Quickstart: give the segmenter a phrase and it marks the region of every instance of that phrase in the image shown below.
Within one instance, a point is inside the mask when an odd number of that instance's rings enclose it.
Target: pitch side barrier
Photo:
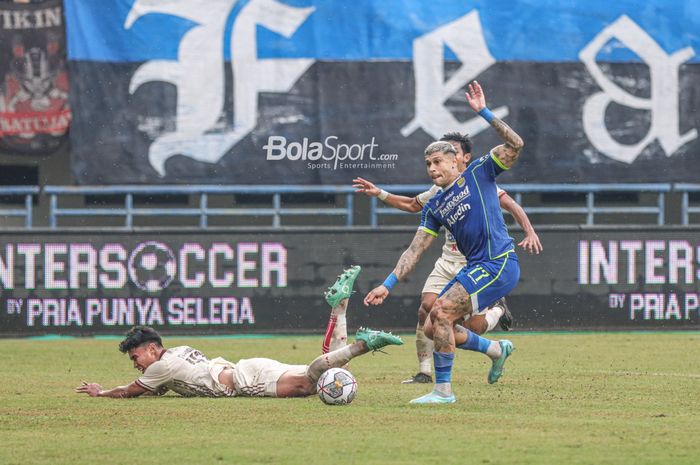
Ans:
[[[362,195],[355,201],[357,195],[351,186],[307,186],[179,185],[161,186],[118,185],[114,186],[24,186],[0,187],[0,199],[14,199],[12,208],[0,208],[0,218],[21,217],[19,221],[12,223],[6,220],[6,225],[60,229],[73,224],[96,227],[107,224],[115,228],[129,229],[138,226],[166,226],[183,222],[203,228],[248,224],[255,219],[260,226],[282,227],[292,224],[314,226],[321,217],[325,224],[352,227],[367,225],[381,227],[390,217],[406,213],[383,206],[375,197],[367,201]],[[666,214],[667,206],[680,201],[681,212],[680,225],[698,224],[700,216],[700,184],[637,184],[507,184],[502,186],[524,207],[527,213],[547,224],[649,224],[664,225],[672,223]],[[391,185],[384,187],[394,193],[412,196],[424,190],[426,185]],[[169,198],[167,205],[159,204],[153,198]],[[550,196],[548,203],[541,200],[541,196]],[[306,202],[299,202],[299,196],[307,196]],[[214,219],[228,222],[222,225]],[[319,197],[327,196],[319,203]]]
[[[321,294],[343,268],[355,263],[363,266],[348,311],[349,327],[368,325],[399,331],[413,331],[422,285],[441,249],[435,243],[410,277],[399,283],[383,306],[369,309],[362,305],[363,296],[386,277],[414,235],[415,228],[396,227],[366,228],[307,228],[192,230],[73,231],[31,230],[0,231],[0,336],[9,337],[54,334],[77,335],[120,334],[134,324],[146,324],[170,334],[322,333],[330,311]],[[700,227],[598,227],[572,226],[538,228],[545,252],[535,256],[519,253],[522,280],[508,300],[519,330],[597,330],[700,329]],[[522,238],[522,232],[512,231],[516,242]]]

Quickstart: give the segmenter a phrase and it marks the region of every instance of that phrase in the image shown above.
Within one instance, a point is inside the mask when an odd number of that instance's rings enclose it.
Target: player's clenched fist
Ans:
[[[365,306],[374,305],[378,305],[382,304],[385,299],[389,294],[389,290],[383,285],[380,285],[368,293],[364,300]]]

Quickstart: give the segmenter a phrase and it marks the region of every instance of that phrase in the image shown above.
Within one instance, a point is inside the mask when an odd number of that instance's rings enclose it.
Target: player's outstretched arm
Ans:
[[[353,179],[353,186],[356,190],[357,193],[363,193],[368,196],[373,197],[378,197],[381,201],[390,206],[406,212],[414,213],[421,212],[422,206],[415,197],[411,197],[396,195],[379,188],[371,182],[360,177]]]
[[[539,254],[543,249],[540,240],[533,227],[524,209],[513,199],[506,193],[499,196],[500,206],[511,214],[524,231],[525,237],[518,245],[531,254]]]
[[[415,267],[422,255],[433,242],[436,237],[422,230],[418,230],[415,235],[411,244],[401,256],[396,266],[385,282],[368,293],[364,300],[365,306],[382,304],[386,297],[388,296],[391,289],[396,282],[406,277]]]
[[[478,81],[474,81],[468,85],[468,90],[465,94],[467,100],[471,108],[482,116],[496,131],[505,143],[492,149],[494,154],[503,166],[510,168],[516,161],[524,145],[522,138],[504,122],[498,118],[487,108],[483,91]]]
[[[75,393],[85,393],[92,397],[126,398],[132,397],[136,397],[149,392],[148,390],[134,382],[130,383],[129,385],[116,387],[105,391],[100,384],[94,383],[90,383],[83,381],[80,386],[75,388]]]

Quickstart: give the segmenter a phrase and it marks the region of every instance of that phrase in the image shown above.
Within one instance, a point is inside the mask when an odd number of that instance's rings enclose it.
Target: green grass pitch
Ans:
[[[698,465],[700,456],[700,332],[653,332],[645,333],[510,333],[516,349],[499,384],[486,384],[488,364],[483,355],[458,351],[452,380],[457,397],[456,405],[410,406],[407,401],[430,390],[424,385],[400,385],[400,381],[416,370],[414,338],[406,336],[406,345],[354,360],[349,367],[358,380],[358,397],[350,406],[325,406],[316,396],[302,399],[232,398],[219,399],[166,397],[113,400],[76,395],[72,389],[83,379],[111,387],[131,381],[138,375],[125,355],[118,352],[116,339],[0,340],[2,382],[0,386],[0,464],[255,464],[521,464],[649,464]],[[187,344],[199,348],[210,357],[223,356],[232,361],[259,355],[291,363],[307,363],[318,354],[321,337],[286,336],[270,338],[232,338],[164,337],[165,346]]]

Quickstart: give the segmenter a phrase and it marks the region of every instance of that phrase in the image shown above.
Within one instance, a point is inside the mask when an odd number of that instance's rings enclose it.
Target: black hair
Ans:
[[[152,328],[145,326],[135,326],[126,333],[124,340],[119,343],[119,350],[123,353],[127,353],[128,351],[149,343],[155,343],[162,348],[162,340],[159,334]]]
[[[446,134],[439,140],[448,142],[452,141],[459,142],[465,155],[471,153],[472,147],[472,142],[470,138],[469,134],[462,134],[458,132],[451,132]]]

